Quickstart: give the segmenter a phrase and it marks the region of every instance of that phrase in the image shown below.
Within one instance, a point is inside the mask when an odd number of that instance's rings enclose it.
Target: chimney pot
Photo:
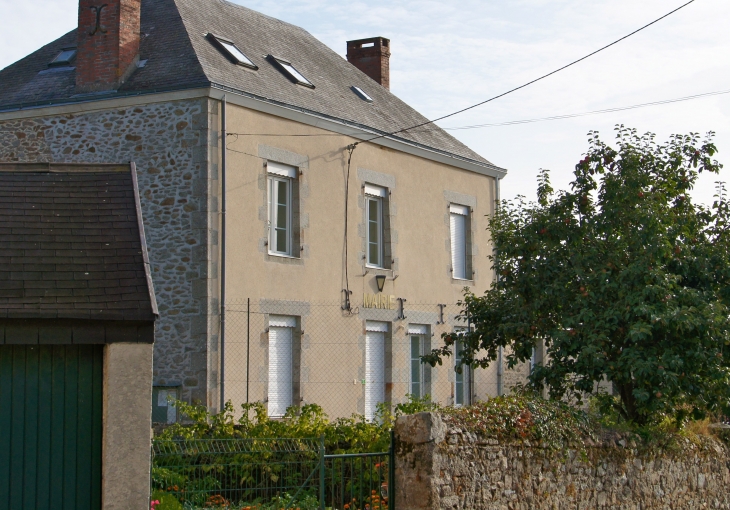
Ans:
[[[389,71],[390,47],[390,40],[382,37],[366,38],[347,42],[347,60],[364,73],[387,89],[389,89],[390,80]]]
[[[93,92],[117,89],[133,72],[139,59],[141,0],[80,0],[78,19],[76,69],[76,86],[78,92]]]

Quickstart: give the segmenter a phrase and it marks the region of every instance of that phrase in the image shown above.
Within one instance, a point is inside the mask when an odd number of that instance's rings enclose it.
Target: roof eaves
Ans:
[[[382,139],[386,139],[438,154],[487,169],[495,173],[495,177],[503,177],[507,174],[507,170],[498,166],[469,158],[440,149],[435,148],[406,138],[396,136],[369,126],[357,123],[349,120],[336,117],[254,94],[216,83],[212,83],[211,88],[240,95],[254,100],[263,102],[318,118],[323,119],[349,127],[355,128],[362,131],[361,135],[376,135]],[[357,134],[349,133],[348,136],[359,137]],[[367,137],[362,139],[367,141]]]
[[[228,92],[314,117],[328,120],[332,122],[363,131],[362,135],[385,135],[384,138],[461,161],[481,167],[495,174],[495,177],[502,178],[507,174],[507,170],[498,166],[469,158],[423,144],[404,138],[392,135],[368,126],[282,102],[209,81],[201,81],[196,83],[172,87],[139,91],[124,91],[99,97],[80,97],[21,104],[0,106],[0,113],[36,109],[47,107],[92,103],[97,101],[147,96],[157,94],[207,88]],[[356,133],[348,135],[357,137]]]

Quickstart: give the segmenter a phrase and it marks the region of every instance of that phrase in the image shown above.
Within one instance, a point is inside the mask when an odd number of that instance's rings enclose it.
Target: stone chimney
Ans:
[[[347,41],[347,60],[364,73],[387,89],[389,89],[389,70],[390,48],[390,40],[382,37],[371,38],[352,41]]]
[[[116,90],[134,71],[139,58],[140,32],[141,0],[80,0],[79,7],[76,65],[76,86],[78,92],[90,92]]]

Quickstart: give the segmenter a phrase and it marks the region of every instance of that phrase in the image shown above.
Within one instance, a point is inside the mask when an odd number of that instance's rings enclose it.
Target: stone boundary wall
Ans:
[[[446,424],[437,413],[421,413],[399,418],[396,423],[396,503],[399,510],[434,509],[497,509],[502,510],[553,509],[619,509],[624,510],[730,508],[730,457],[727,447],[709,437],[701,447],[688,442],[684,451],[651,455],[639,453],[624,441],[608,441],[601,445],[586,445],[583,449],[557,451],[530,445],[527,441],[509,444],[480,436]]]
[[[181,386],[183,400],[204,402],[216,411],[218,406],[218,231],[218,151],[219,107],[217,101],[201,98],[57,115],[38,113],[37,117],[0,121],[0,162],[115,163],[136,162],[142,210],[154,285],[160,316],[156,324],[156,339],[154,347],[154,384]]]

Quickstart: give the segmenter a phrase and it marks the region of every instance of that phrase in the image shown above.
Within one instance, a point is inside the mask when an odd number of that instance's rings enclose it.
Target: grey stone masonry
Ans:
[[[687,441],[679,450],[639,453],[630,442],[605,440],[603,444],[590,444],[578,449],[553,450],[526,442],[503,443],[445,423],[437,413],[421,413],[398,418],[395,428],[396,442],[396,505],[399,510],[484,509],[535,510],[612,509],[616,510],[730,508],[730,456],[727,448],[717,440],[707,437],[696,443]]]
[[[159,307],[154,354],[154,384],[182,385],[182,398],[189,401],[200,401],[215,409],[218,399],[218,267],[218,145],[218,102],[207,99],[193,99],[90,112],[0,121],[0,162],[122,163],[136,162],[141,202],[155,291]]]

